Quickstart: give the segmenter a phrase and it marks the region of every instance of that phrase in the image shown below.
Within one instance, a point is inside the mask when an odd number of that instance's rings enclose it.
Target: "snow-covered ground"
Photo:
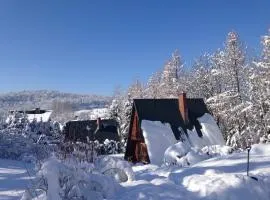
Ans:
[[[28,171],[31,175],[32,173],[33,165],[26,163],[18,161],[0,159],[0,200],[16,200],[21,199],[22,196],[27,187],[33,178],[33,176],[29,176]]]
[[[135,181],[126,183],[122,183],[123,190],[116,199],[141,199],[151,199],[155,200],[164,199],[186,199],[193,200],[197,199],[212,200],[235,200],[239,199],[252,200],[266,200],[270,199],[270,145],[254,145],[251,151],[250,175],[257,177],[258,181],[246,176],[247,152],[235,153],[230,155],[217,157],[200,162],[193,166],[188,168],[172,167],[159,167],[155,165],[136,165],[132,167],[135,173]]]
[[[270,144],[261,144],[252,146],[250,158],[250,176],[256,177],[258,181],[251,178],[246,175],[246,170],[247,152],[234,153],[230,154],[219,154],[222,155],[210,159],[199,162],[191,167],[169,166],[161,166],[150,164],[149,165],[137,164],[132,166],[134,174],[129,178],[127,182],[121,183],[111,182],[109,185],[104,183],[99,185],[102,189],[103,185],[106,189],[105,191],[112,191],[105,199],[136,200],[158,200],[169,199],[174,200],[178,199],[201,200],[235,200],[239,199],[252,200],[270,200]],[[5,160],[0,160],[0,200],[5,199],[19,199],[27,185],[30,179],[25,169],[25,163]],[[108,156],[114,159],[104,159],[96,166],[110,166],[115,169],[118,165],[115,159],[121,159],[122,155]],[[102,178],[101,180],[110,181],[99,175],[99,179],[93,179],[96,181]],[[89,199],[95,199],[91,192],[89,194]],[[99,194],[99,199],[104,199]],[[93,174],[92,178],[98,176]],[[124,166],[123,170],[125,171],[125,165],[119,165]],[[98,167],[100,171],[103,167]]]

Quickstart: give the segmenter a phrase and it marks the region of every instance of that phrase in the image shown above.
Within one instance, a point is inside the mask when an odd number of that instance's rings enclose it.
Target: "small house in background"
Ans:
[[[26,115],[27,119],[31,122],[35,120],[35,121],[40,122],[40,121],[44,122],[48,122],[50,119],[51,115],[53,111],[52,110],[48,110],[37,108],[36,109],[30,110],[13,110],[9,111],[9,115],[6,122],[7,122],[11,119],[15,117],[15,115],[21,114],[22,115]]]
[[[97,120],[88,120],[80,121],[76,120],[67,122],[64,128],[64,132],[65,136],[66,139],[72,141],[79,141],[86,142],[88,137],[90,141],[95,141],[96,139],[99,143],[103,143],[106,139],[110,140],[119,141],[118,127],[118,123],[113,119],[102,119],[98,118]]]
[[[169,141],[179,141],[188,140],[189,143],[195,145],[200,142],[211,143],[213,144],[218,143],[214,138],[206,138],[205,142],[202,138],[208,137],[208,133],[204,136],[204,129],[198,119],[204,115],[208,117],[213,125],[215,130],[218,132],[217,138],[224,141],[219,129],[209,112],[206,105],[202,99],[186,98],[186,94],[182,93],[178,99],[134,99],[127,143],[125,154],[125,159],[129,161],[136,162],[151,163],[151,158],[159,157],[161,160],[167,147],[169,146],[164,144]],[[156,151],[152,152],[150,151],[156,145]],[[163,125],[165,130],[161,130]],[[145,138],[146,135],[149,138]],[[160,154],[162,155],[155,155]]]

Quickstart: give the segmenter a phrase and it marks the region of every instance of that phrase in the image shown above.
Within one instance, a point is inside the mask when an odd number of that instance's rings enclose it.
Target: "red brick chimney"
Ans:
[[[185,94],[184,92],[180,94],[178,99],[179,107],[180,112],[185,124],[189,123],[188,122],[188,110],[187,105],[186,92]]]

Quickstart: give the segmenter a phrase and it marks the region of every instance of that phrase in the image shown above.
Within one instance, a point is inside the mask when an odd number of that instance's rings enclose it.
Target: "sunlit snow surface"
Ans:
[[[155,165],[135,165],[133,169],[136,175],[135,177],[136,181],[122,184],[124,187],[123,194],[119,195],[116,199],[144,200],[149,199],[157,200],[166,199],[184,199],[195,200],[199,199],[208,200],[236,200],[240,199],[251,200],[270,200],[270,145],[259,144],[261,145],[253,145],[251,152],[250,175],[258,178],[258,181],[246,176],[246,166],[247,154],[246,152],[238,153],[234,153],[230,155],[217,157],[197,163],[197,164],[191,167],[183,168],[175,166],[173,167],[159,167]]]
[[[32,172],[33,166],[29,164],[23,162],[8,160],[0,159],[0,200],[15,200],[20,199],[28,185],[29,185],[34,176],[30,175],[30,177],[26,169],[28,169],[29,173],[32,174]]]
[[[177,200],[185,199],[192,200],[236,200],[240,199],[251,200],[270,200],[270,144],[260,144],[252,146],[250,157],[250,175],[258,178],[258,181],[246,176],[246,166],[247,152],[235,153],[228,155],[223,155],[200,162],[190,167],[185,167],[173,166],[169,167],[150,164],[149,165],[137,164],[132,166],[134,173],[134,179],[124,183],[120,183],[120,187],[114,187],[119,183],[103,184],[107,192],[112,188],[117,188],[116,192],[112,193],[107,199],[122,200],[162,200],[166,199]],[[29,182],[29,177],[26,172],[24,163],[15,161],[4,160],[0,160],[0,200],[20,199],[23,191]],[[45,196],[40,196],[37,200],[47,200]],[[88,199],[95,199],[95,197],[90,195]],[[117,155],[120,160],[123,155]]]

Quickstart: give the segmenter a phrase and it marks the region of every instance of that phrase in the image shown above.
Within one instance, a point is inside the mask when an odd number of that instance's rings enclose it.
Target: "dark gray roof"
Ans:
[[[32,110],[28,110],[22,111],[24,110],[17,110],[19,111],[15,110],[10,110],[9,112],[12,114],[16,112],[18,113],[33,114],[43,114],[50,111],[51,110],[38,109],[34,109]]]
[[[86,141],[87,135],[90,140],[97,140],[101,143],[102,143],[107,139],[112,140],[119,141],[118,130],[118,125],[116,121],[112,119],[103,119],[105,120],[101,120],[101,125],[100,129],[97,130],[97,121],[95,120],[74,121],[70,121],[66,123],[64,131],[64,135],[65,134],[67,139],[76,141],[80,140],[81,141]]]
[[[203,100],[204,99],[187,99],[188,114],[189,118],[189,123],[185,124],[182,117],[180,113],[178,99],[134,99],[134,103],[133,105],[138,114],[139,119],[140,123],[142,120],[159,121],[163,123],[169,123],[175,135],[176,139],[181,139],[181,133],[178,129],[180,126],[186,132],[187,129],[191,129],[195,126],[197,132],[201,137],[200,125],[197,118],[209,112]]]

